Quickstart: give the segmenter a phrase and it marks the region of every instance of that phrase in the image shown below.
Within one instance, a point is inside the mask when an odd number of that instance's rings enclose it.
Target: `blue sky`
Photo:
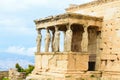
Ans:
[[[62,13],[65,13],[65,10],[63,10],[69,6],[69,4],[80,4],[88,2],[93,0],[90,0],[54,0],[0,0],[0,70],[7,70],[14,67],[15,63],[20,63],[20,65],[24,66],[24,67],[29,64],[34,64],[34,53],[36,50],[36,32],[35,25],[33,21],[33,20],[46,17],[48,16],[55,15]]]

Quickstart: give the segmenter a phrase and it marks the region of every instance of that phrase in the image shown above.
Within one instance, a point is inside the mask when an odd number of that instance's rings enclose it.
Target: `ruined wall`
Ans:
[[[17,69],[10,69],[9,72],[9,79],[12,80],[21,80],[25,79],[26,75],[26,73],[24,72],[18,72]]]

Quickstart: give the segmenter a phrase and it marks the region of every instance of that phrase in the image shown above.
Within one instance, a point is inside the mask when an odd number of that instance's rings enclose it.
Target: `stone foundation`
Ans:
[[[77,73],[78,72],[74,73],[68,73],[64,74],[60,73],[46,73],[39,75],[34,75],[32,74],[27,77],[27,80],[31,79],[38,80],[96,80],[100,78],[101,76],[101,72],[95,71],[89,71],[85,72],[87,71],[84,71]],[[29,76],[30,76],[30,77],[29,78]]]
[[[88,64],[91,59],[92,61],[92,57],[90,57],[91,55],[87,53],[75,52],[65,52],[63,53],[59,52],[53,53],[55,52],[50,53],[50,52],[48,53],[35,53],[36,57],[35,59],[36,62],[34,71],[27,77],[27,80],[33,79],[34,80],[120,80],[120,71],[116,71],[118,70],[118,66],[114,66],[113,64],[114,69],[111,70],[107,67],[108,63],[106,64],[106,68],[103,69],[105,70],[95,71],[88,71],[88,70],[90,66]],[[114,56],[112,55],[105,55],[103,56],[102,54],[102,60],[109,61],[114,60],[112,59],[116,60],[116,58],[119,58],[115,54]],[[115,61],[114,64],[118,64],[119,63]],[[106,56],[108,57],[105,57]]]
[[[58,52],[60,53],[36,53],[36,58],[35,62],[36,60],[35,68],[33,72],[33,74],[40,74],[46,72],[61,73],[66,73],[64,74],[68,73],[72,73],[76,72],[87,71],[88,69],[88,65],[89,57],[87,53],[82,54],[80,53],[72,53],[74,52],[70,53],[71,52],[67,53],[67,52],[62,53]]]
[[[69,79],[69,78],[73,80],[74,77],[75,79],[83,75],[84,76],[90,75],[89,72],[85,72],[88,70],[88,65],[89,57],[88,53],[68,52],[70,53],[66,52],[62,53],[58,52],[60,53],[36,53],[35,68],[31,75],[32,76],[35,78],[35,77],[39,77],[40,79],[45,77],[46,78],[50,78],[54,80],[62,80]],[[98,76],[97,74],[96,76]]]
[[[65,75],[57,73],[57,75],[55,72],[54,74],[52,73],[47,74],[46,72],[43,76],[43,74],[41,75],[34,75],[32,74],[28,76],[26,80],[31,80],[29,79],[38,80],[120,80],[120,75],[119,77],[120,73],[120,72],[116,73],[117,72],[106,72],[92,71],[86,71],[88,72],[82,71],[84,72],[69,74],[63,74]]]

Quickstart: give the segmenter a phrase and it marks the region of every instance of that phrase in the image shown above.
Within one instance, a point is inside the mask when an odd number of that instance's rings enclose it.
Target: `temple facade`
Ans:
[[[37,45],[37,50],[35,53],[35,68],[31,75],[29,76],[36,80],[44,80],[42,79],[49,80],[99,80],[119,80],[120,78],[120,0],[96,0],[94,1],[80,5],[71,5],[66,9],[66,13],[54,16],[50,16],[45,18],[35,20],[36,28],[38,34],[36,39]],[[44,53],[43,51],[41,47],[42,47],[42,39],[44,35]],[[43,35],[41,33],[43,29],[47,32]],[[61,45],[60,41],[62,39],[64,45]],[[62,52],[60,49],[60,45],[64,49]],[[60,38],[62,32],[64,38]]]

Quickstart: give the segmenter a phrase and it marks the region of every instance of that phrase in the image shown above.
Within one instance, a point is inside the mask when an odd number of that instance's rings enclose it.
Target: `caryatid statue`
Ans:
[[[45,43],[45,52],[48,52],[49,51],[49,47],[51,39],[50,33],[48,28],[47,30],[46,28],[46,32]]]
[[[42,40],[41,30],[37,30],[38,33],[36,41],[37,45],[37,52],[40,52],[41,46],[41,38]]]
[[[66,52],[66,31],[63,32],[64,36],[64,52]]]
[[[88,52],[88,34],[87,27],[85,25],[84,30],[82,37],[81,46],[82,52]]]
[[[55,30],[53,30],[52,33],[52,42],[51,40],[52,44],[51,42],[52,52],[54,52],[54,38]]]
[[[57,52],[59,51],[60,43],[60,32],[58,31],[58,27],[55,26],[55,31],[53,44],[54,51]]]
[[[72,48],[71,49],[72,45],[72,39],[73,33],[70,27],[72,25],[68,25],[67,28],[65,41],[65,45],[63,45],[67,48],[66,49],[65,51],[70,52]]]

